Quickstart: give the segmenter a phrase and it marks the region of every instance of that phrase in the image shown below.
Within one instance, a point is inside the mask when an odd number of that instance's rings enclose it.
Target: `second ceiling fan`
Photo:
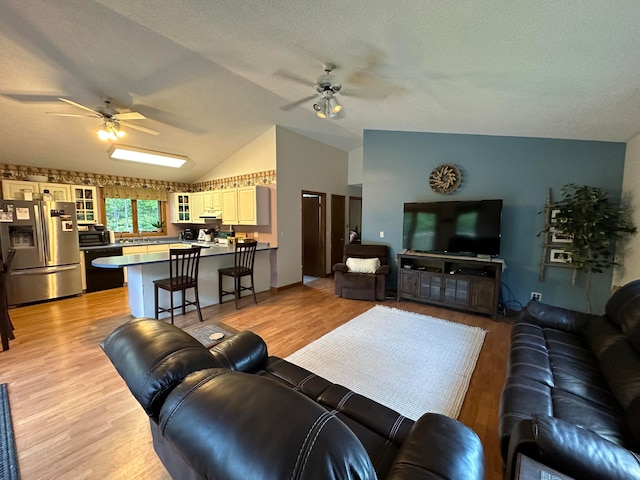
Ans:
[[[334,83],[335,77],[331,72],[337,67],[331,63],[325,63],[324,68],[325,74],[320,76],[314,83],[282,70],[278,71],[277,74],[285,78],[307,85],[313,85],[316,91],[314,94],[286,105],[281,108],[284,110],[289,110],[297,106],[321,96],[313,106],[317,116],[321,118],[336,118],[342,107],[335,96],[342,88],[341,83]]]

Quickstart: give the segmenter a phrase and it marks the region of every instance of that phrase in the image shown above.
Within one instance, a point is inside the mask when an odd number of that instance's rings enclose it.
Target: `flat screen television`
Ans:
[[[502,199],[498,200],[464,201],[452,201],[421,203],[405,203],[403,221],[403,248],[419,252],[452,253],[470,255],[484,255],[497,256],[500,252]]]

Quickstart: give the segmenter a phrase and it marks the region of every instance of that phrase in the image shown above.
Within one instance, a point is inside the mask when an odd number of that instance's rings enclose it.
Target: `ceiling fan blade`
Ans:
[[[313,86],[317,85],[315,81],[311,81],[302,77],[296,75],[284,69],[279,69],[273,74],[284,78],[302,84],[306,86]]]
[[[45,112],[50,115],[51,115],[67,117],[75,117],[92,118],[96,118],[96,115],[82,114],[70,114],[66,113],[50,112]]]
[[[113,115],[112,118],[114,118],[118,120],[143,120],[147,118],[139,112],[121,112],[123,113],[118,113]]]
[[[100,113],[88,107],[82,105],[78,103],[71,100],[60,97],[59,96],[59,100],[69,104],[76,107],[80,108],[93,113],[98,117],[104,116]]]
[[[120,124],[129,128],[135,129],[151,135],[159,135],[159,132],[151,129],[134,124],[124,121],[118,120]]]
[[[299,105],[309,101],[318,97],[317,93],[309,96],[294,102],[285,105],[281,107],[280,108],[285,111],[286,111],[290,110]]]

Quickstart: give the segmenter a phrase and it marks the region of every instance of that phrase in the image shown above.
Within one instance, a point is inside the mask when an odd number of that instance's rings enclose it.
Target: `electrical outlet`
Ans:
[[[379,237],[382,238],[384,238],[384,231],[380,231]]]
[[[259,236],[259,231],[258,233],[257,231],[253,233],[254,238],[257,239]]]
[[[531,297],[529,298],[533,301],[541,301],[542,297],[542,294],[538,292],[531,292]]]

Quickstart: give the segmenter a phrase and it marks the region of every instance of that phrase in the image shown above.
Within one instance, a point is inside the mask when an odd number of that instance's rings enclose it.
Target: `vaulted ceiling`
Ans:
[[[186,182],[194,181],[275,124],[348,151],[361,146],[363,129],[376,129],[626,141],[640,133],[640,3],[635,0],[514,1],[328,0],[323,2],[260,0],[101,0],[0,0],[0,162],[6,163]],[[92,108],[100,105],[102,96],[112,96],[117,106],[141,112],[148,119],[133,122],[160,132],[156,137],[130,128],[119,143],[189,156],[191,161],[180,170],[132,165],[106,158],[109,146],[95,136],[100,119],[53,116],[45,112],[84,113],[56,98],[65,97]],[[337,97],[345,109],[335,120],[316,118],[312,99],[286,111],[281,108],[311,95],[326,61],[337,64],[334,74],[343,87]]]

